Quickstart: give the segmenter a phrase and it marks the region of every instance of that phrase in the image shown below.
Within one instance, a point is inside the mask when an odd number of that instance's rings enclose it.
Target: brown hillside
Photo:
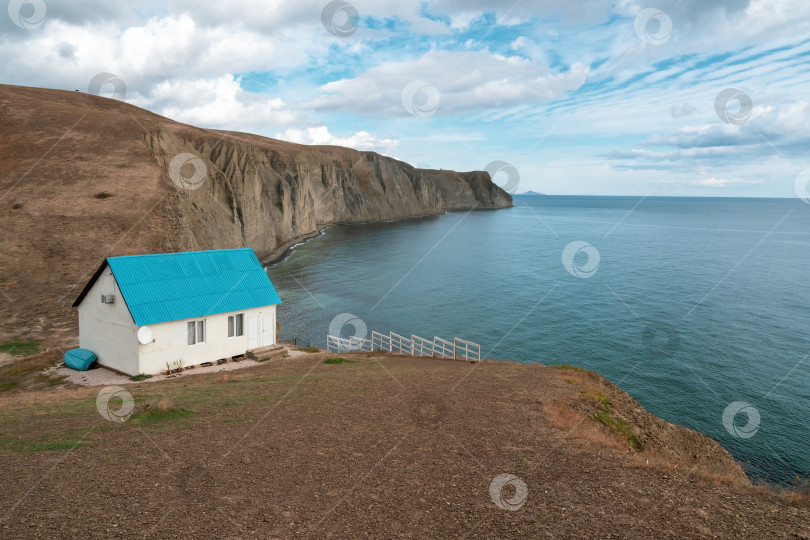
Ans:
[[[305,146],[247,134],[202,129],[178,123],[122,102],[81,93],[0,85],[0,329],[0,339],[31,337],[53,343],[75,336],[75,318],[70,305],[89,276],[106,256],[139,253],[248,246],[254,248],[261,258],[268,259],[327,225],[437,214],[449,209],[511,207],[511,197],[492,183],[487,173],[422,170],[379,154],[338,147]],[[194,154],[204,163],[202,180],[190,190],[171,180],[170,163],[180,153]],[[192,178],[196,169],[188,163],[179,170],[183,178]]]

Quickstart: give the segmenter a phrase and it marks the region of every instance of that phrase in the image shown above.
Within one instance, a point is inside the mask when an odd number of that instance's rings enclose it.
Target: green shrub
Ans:
[[[644,448],[644,444],[640,437],[632,430],[629,423],[623,419],[613,417],[609,407],[605,406],[596,412],[593,417],[593,419],[605,425],[614,433],[619,434],[627,438],[628,443],[631,448],[641,450]]]
[[[0,381],[0,392],[10,391],[18,386],[18,381],[11,379],[8,379]]]
[[[326,364],[337,364],[352,363],[356,363],[352,360],[340,357],[338,358],[331,358],[324,360],[325,365]]]

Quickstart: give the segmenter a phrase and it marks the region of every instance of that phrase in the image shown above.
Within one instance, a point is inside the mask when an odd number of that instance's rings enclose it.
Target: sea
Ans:
[[[728,449],[754,481],[788,485],[810,478],[810,204],[797,199],[550,196],[515,196],[513,209],[451,212],[437,217],[334,227],[295,247],[267,270],[283,301],[278,313],[281,339],[325,348],[327,334],[370,336],[372,331],[449,339],[460,338],[480,344],[482,357],[527,363],[568,364],[597,371],[635,397],[646,410],[662,418],[705,433]]]

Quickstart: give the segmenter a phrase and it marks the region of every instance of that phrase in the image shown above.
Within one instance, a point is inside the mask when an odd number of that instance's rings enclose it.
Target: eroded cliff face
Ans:
[[[177,233],[178,249],[210,249],[239,246],[251,247],[265,260],[277,255],[292,243],[312,235],[325,226],[336,224],[367,222],[437,214],[450,210],[506,208],[512,205],[512,198],[492,182],[487,172],[458,173],[453,171],[423,170],[373,152],[361,152],[346,148],[305,146],[240,134],[222,134],[210,131],[190,132],[175,124],[146,134],[145,140],[154,158],[166,173],[168,183],[172,181],[169,166],[172,159],[182,152],[198,156],[205,165],[205,178],[196,189],[179,191]],[[187,178],[194,173],[192,166],[180,172]]]

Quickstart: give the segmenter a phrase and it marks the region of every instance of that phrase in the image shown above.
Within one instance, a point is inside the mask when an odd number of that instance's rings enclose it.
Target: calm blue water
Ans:
[[[342,313],[355,314],[370,330],[428,337],[460,337],[481,343],[484,356],[548,364],[568,363],[596,370],[635,396],[650,413],[706,433],[730,450],[754,479],[785,483],[810,474],[810,207],[799,200],[600,197],[548,197],[516,197],[514,209],[448,214],[437,218],[330,228],[323,235],[297,247],[287,259],[268,270],[284,302],[279,311],[282,339],[300,338],[322,347],[332,319]],[[573,273],[588,274],[599,256],[599,264],[590,278],[578,277],[566,270],[562,261],[564,249],[575,240],[593,245],[568,258]],[[724,426],[723,413],[735,401],[750,405],[737,415],[730,409]],[[355,330],[347,324],[344,337]]]

